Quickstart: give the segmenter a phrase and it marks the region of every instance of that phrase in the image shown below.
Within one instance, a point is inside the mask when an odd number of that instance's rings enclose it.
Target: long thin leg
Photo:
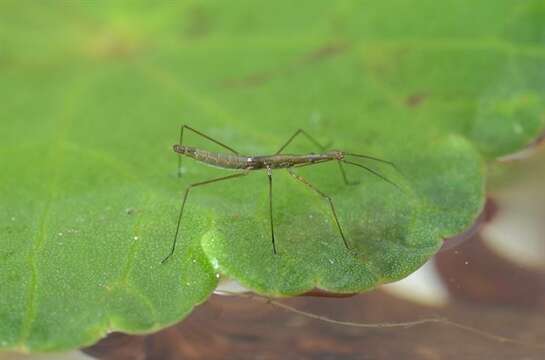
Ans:
[[[360,167],[380,178],[390,184],[394,186],[399,190],[403,192],[403,190],[395,183],[380,173],[364,165],[350,161],[346,160],[341,160],[345,163]]]
[[[178,217],[177,226],[175,234],[170,253],[160,262],[162,263],[166,262],[173,254],[175,250],[183,213],[186,201],[188,197],[190,190],[195,187],[212,183],[235,178],[247,175],[249,172],[242,172],[244,173],[239,173],[227,176],[212,179],[205,181],[200,182],[191,184],[186,188],[181,206]]]
[[[393,162],[389,161],[379,158],[372,156],[359,154],[351,153],[344,153],[345,156],[352,156],[361,158],[366,159],[372,160],[384,163],[389,165],[394,168],[394,169],[400,173],[401,173],[399,169]]]
[[[213,138],[187,125],[181,125],[180,135],[179,140],[179,145],[183,145],[183,139],[184,129],[187,129],[204,138],[224,148],[237,155],[240,155],[237,151],[232,148]],[[178,156],[178,177],[181,177],[181,172],[182,156]]]
[[[345,185],[356,185],[360,182],[356,181],[349,181],[347,176],[346,173],[346,172],[342,163],[340,160],[337,160],[338,165],[344,181]]]
[[[325,146],[321,145],[314,137],[310,136],[307,132],[302,129],[298,129],[287,141],[275,154],[276,155],[281,153],[298,135],[302,134],[311,142],[322,151],[326,150],[325,149]]]
[[[182,164],[182,156],[179,156],[178,154],[178,167],[177,176],[180,178],[182,174],[181,172]],[[182,125],[180,131],[180,135],[178,144],[181,145],[183,145],[183,136],[184,130],[186,126],[184,125]]]
[[[342,228],[338,220],[335,208],[332,200],[329,196],[322,192],[310,183],[304,178],[294,172],[291,168],[287,168],[290,175],[310,188],[318,194],[328,200],[334,219],[344,243],[345,247],[350,250],[350,248],[342,230]]]
[[[271,235],[273,250],[273,252],[276,256],[277,252],[275,242],[274,229],[273,220],[273,216],[272,195],[272,173],[271,168],[267,168],[267,173],[269,181],[269,211],[270,217]]]
[[[281,153],[298,135],[302,134],[311,142],[323,153],[326,149],[327,145],[320,144],[317,140],[302,129],[298,129],[287,141],[275,154],[276,155]],[[343,180],[346,185],[354,185],[358,182],[350,182],[347,177],[346,173],[340,161],[338,161],[339,167]],[[306,165],[305,163],[301,166],[297,166],[300,167]]]
[[[341,160],[337,160],[338,166],[339,164],[339,169],[343,179],[345,185],[356,185],[360,183],[359,181],[351,181],[349,180]],[[316,165],[316,164],[330,161],[333,159],[328,159],[326,160],[313,162],[294,165],[290,168],[299,168],[303,167]]]

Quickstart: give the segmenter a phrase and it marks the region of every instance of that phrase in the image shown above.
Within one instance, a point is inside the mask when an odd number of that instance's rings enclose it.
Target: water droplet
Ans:
[[[134,236],[133,238],[134,240],[138,240],[140,238],[138,236]]]
[[[64,233],[60,232],[59,231],[58,236],[63,236],[63,234]]]
[[[211,260],[211,263],[214,269],[218,269],[219,267],[219,263],[217,259],[215,258]]]
[[[320,111],[313,111],[310,116],[310,120],[311,124],[315,126],[321,123],[322,115]]]

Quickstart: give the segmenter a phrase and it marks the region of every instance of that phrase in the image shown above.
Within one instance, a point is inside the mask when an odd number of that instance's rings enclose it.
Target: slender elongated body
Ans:
[[[230,175],[190,184],[186,189],[179,213],[176,231],[169,255],[163,259],[162,263],[168,260],[174,253],[184,209],[189,193],[192,188],[247,175],[251,170],[266,170],[269,184],[269,208],[271,235],[273,253],[277,254],[274,231],[272,197],[272,169],[286,169],[292,177],[303,184],[328,201],[336,225],[345,246],[349,250],[349,246],[338,219],[332,199],[301,176],[294,172],[294,168],[332,161],[337,161],[345,183],[350,185],[343,167],[343,163],[358,166],[392,184],[397,186],[378,172],[364,165],[345,159],[349,156],[377,161],[391,165],[395,167],[392,163],[372,156],[362,155],[335,150],[326,151],[324,146],[320,145],[317,141],[303,130],[297,130],[279,150],[272,155],[252,156],[242,155],[232,148],[212,138],[205,134],[186,125],[182,125],[178,144],[173,145],[173,150],[180,155],[178,165],[178,176],[181,176],[181,158],[185,156],[209,165],[225,169],[236,170],[235,174]],[[228,154],[208,151],[189,146],[183,145],[183,134],[186,129],[228,150]],[[299,154],[282,154],[282,152],[299,133],[303,135],[311,142],[320,149],[321,153]]]
[[[343,160],[344,156],[343,152],[334,150],[318,154],[281,154],[258,156],[247,156],[235,154],[231,154],[217,153],[177,144],[172,146],[175,152],[189,157],[201,162],[217,167],[236,170],[250,170],[287,168],[299,165],[314,163],[318,163],[335,160]]]

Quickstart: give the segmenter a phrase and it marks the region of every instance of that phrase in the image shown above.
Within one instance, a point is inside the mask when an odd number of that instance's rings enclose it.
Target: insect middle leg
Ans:
[[[280,154],[297,136],[301,134],[303,135],[311,142],[321,151],[323,152],[325,149],[327,147],[323,145],[318,142],[315,138],[308,134],[305,130],[301,129],[298,129],[286,142],[275,154],[276,155]]]
[[[184,130],[186,129],[222,147],[237,155],[240,155],[237,151],[221,142],[187,125],[183,124],[184,125],[181,125],[179,141],[178,145],[183,145],[183,140]],[[178,158],[178,177],[181,177],[181,172],[182,158],[180,155]]]
[[[181,207],[179,213],[177,222],[177,226],[175,234],[170,253],[160,262],[162,263],[166,262],[174,253],[177,241],[179,231],[186,201],[188,197],[189,193],[192,188],[221,181],[235,178],[245,176],[250,172],[247,171],[227,176],[212,179],[205,181],[194,183],[189,185],[186,189],[183,199]]]
[[[344,244],[347,249],[351,249],[350,248],[347,241],[345,237],[341,226],[338,220],[335,208],[331,197],[324,193],[318,189],[307,180],[301,176],[295,173],[292,168],[287,168],[288,173],[297,180],[301,182],[328,201],[334,218],[336,224]]]
[[[267,167],[267,174],[269,182],[269,211],[270,219],[271,235],[273,250],[273,254],[277,255],[277,252],[275,242],[274,228],[273,217],[272,195],[272,171],[270,167]]]

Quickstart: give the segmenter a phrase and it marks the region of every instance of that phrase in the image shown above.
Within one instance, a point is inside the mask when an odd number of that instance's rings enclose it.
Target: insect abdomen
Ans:
[[[247,157],[245,157],[233,154],[226,154],[209,152],[204,150],[194,150],[196,151],[192,154],[194,159],[210,165],[223,168],[242,169],[247,167]]]

